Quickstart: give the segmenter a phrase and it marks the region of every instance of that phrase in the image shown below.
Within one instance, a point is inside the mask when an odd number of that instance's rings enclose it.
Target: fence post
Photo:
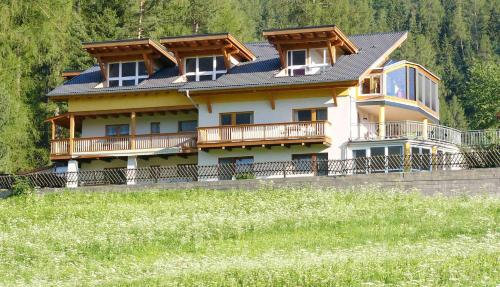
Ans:
[[[283,171],[283,178],[286,178],[286,162],[284,162],[282,163],[283,167],[282,165]]]

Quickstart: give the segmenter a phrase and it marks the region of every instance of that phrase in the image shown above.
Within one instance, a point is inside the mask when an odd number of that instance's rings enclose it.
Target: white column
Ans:
[[[136,183],[136,170],[138,167],[137,161],[137,157],[135,156],[129,156],[127,160],[127,185],[135,185]]]
[[[422,136],[424,140],[427,140],[428,138],[428,119],[424,119],[423,122]]]
[[[70,160],[68,161],[67,170],[66,187],[70,188],[74,188],[78,187],[78,161],[76,160]]]

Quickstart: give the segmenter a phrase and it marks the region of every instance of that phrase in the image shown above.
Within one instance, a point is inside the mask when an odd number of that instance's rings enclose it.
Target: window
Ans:
[[[412,169],[417,170],[430,170],[431,168],[431,158],[430,149],[426,148],[416,147],[412,147],[411,150],[411,161]]]
[[[375,172],[385,172],[385,147],[372,147],[371,149],[370,147],[370,151],[371,159],[370,157],[371,163],[371,169]]]
[[[380,94],[381,75],[375,75],[374,76],[368,77],[363,79],[361,86],[361,93],[364,94]]]
[[[399,68],[386,74],[386,93],[388,96],[392,96],[400,98],[406,98],[406,67],[402,67],[404,68]]]
[[[353,150],[353,154],[355,169],[355,173],[359,174],[360,173],[367,173],[368,167],[368,161],[366,157],[366,150],[364,149],[360,149],[362,150]]]
[[[417,95],[417,100],[422,103],[424,102],[423,95],[424,91],[423,90],[423,81],[424,77],[419,71],[417,74],[417,81],[416,85]]]
[[[408,99],[411,100],[415,101],[416,99],[416,86],[415,88],[416,80],[416,69],[411,67],[410,66],[408,73],[409,80],[408,78],[409,85],[408,90]]]
[[[310,109],[305,109],[295,110],[294,113],[294,121],[322,121],[327,120],[327,108],[314,108]]]
[[[231,113],[221,113],[220,116],[220,125],[238,125],[249,124],[253,124],[254,119],[253,118],[253,112],[235,112]]]
[[[160,123],[158,122],[152,122],[150,125],[150,130],[151,134],[159,134],[160,132]]]
[[[364,149],[353,150],[353,156],[355,168],[355,173],[367,173],[369,169],[373,172],[389,172],[402,171],[403,167],[403,147],[399,145],[397,146],[392,146],[372,147]]]
[[[108,87],[132,86],[137,85],[147,78],[148,74],[145,65],[143,61],[136,61],[132,62],[124,62],[110,63],[108,66]]]
[[[253,169],[254,157],[231,157],[229,158],[219,158],[219,165],[218,172],[220,180],[225,180],[253,177]]]
[[[106,125],[105,128],[106,136],[118,136],[129,135],[129,125],[127,124],[119,124],[115,125]]]
[[[178,124],[178,131],[181,132],[189,132],[196,131],[197,125],[197,120],[187,120],[185,121],[179,121]]]
[[[185,58],[185,74],[188,81],[198,81],[213,80],[217,79],[221,75],[227,73],[225,65],[223,56],[210,56],[206,57],[201,57]]]
[[[318,153],[316,154],[293,154],[292,159],[295,172],[308,173],[312,172],[316,175],[328,175],[328,153]]]
[[[314,49],[292,50],[287,51],[287,59],[288,75],[293,76],[307,75],[312,74],[316,74],[321,72],[328,66],[327,49],[325,48],[316,48]]]
[[[389,172],[394,171],[402,171],[403,169],[403,150],[402,146],[389,146],[388,149],[388,166]]]
[[[305,75],[306,67],[306,50],[291,50],[287,52],[287,61],[288,71],[290,76],[303,75]]]

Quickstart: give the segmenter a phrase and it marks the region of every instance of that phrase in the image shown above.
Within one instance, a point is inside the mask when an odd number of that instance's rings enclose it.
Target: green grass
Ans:
[[[425,286],[494,286],[500,283],[500,198],[491,196],[426,197],[422,195],[372,189],[353,191],[295,190],[223,191],[159,191],[128,193],[98,193],[68,192],[28,197],[13,197],[0,201],[0,286],[19,285],[82,286],[187,286]]]

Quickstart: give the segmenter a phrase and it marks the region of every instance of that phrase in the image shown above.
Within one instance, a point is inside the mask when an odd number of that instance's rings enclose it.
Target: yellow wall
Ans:
[[[68,101],[68,111],[71,112],[94,111],[104,110],[125,109],[151,108],[158,107],[192,105],[185,95],[178,92],[166,92],[144,93],[125,94],[115,95],[92,96],[69,98]]]
[[[279,91],[273,91],[239,92],[232,94],[231,92],[218,94],[206,95],[201,95],[191,94],[196,103],[206,103],[206,98],[209,97],[212,103],[245,101],[252,100],[269,100],[270,96],[273,96],[277,100],[283,99],[302,98],[324,97],[326,95],[333,95],[333,88],[322,88],[318,89],[302,89]],[[349,96],[348,88],[336,88],[337,93],[337,97]]]

